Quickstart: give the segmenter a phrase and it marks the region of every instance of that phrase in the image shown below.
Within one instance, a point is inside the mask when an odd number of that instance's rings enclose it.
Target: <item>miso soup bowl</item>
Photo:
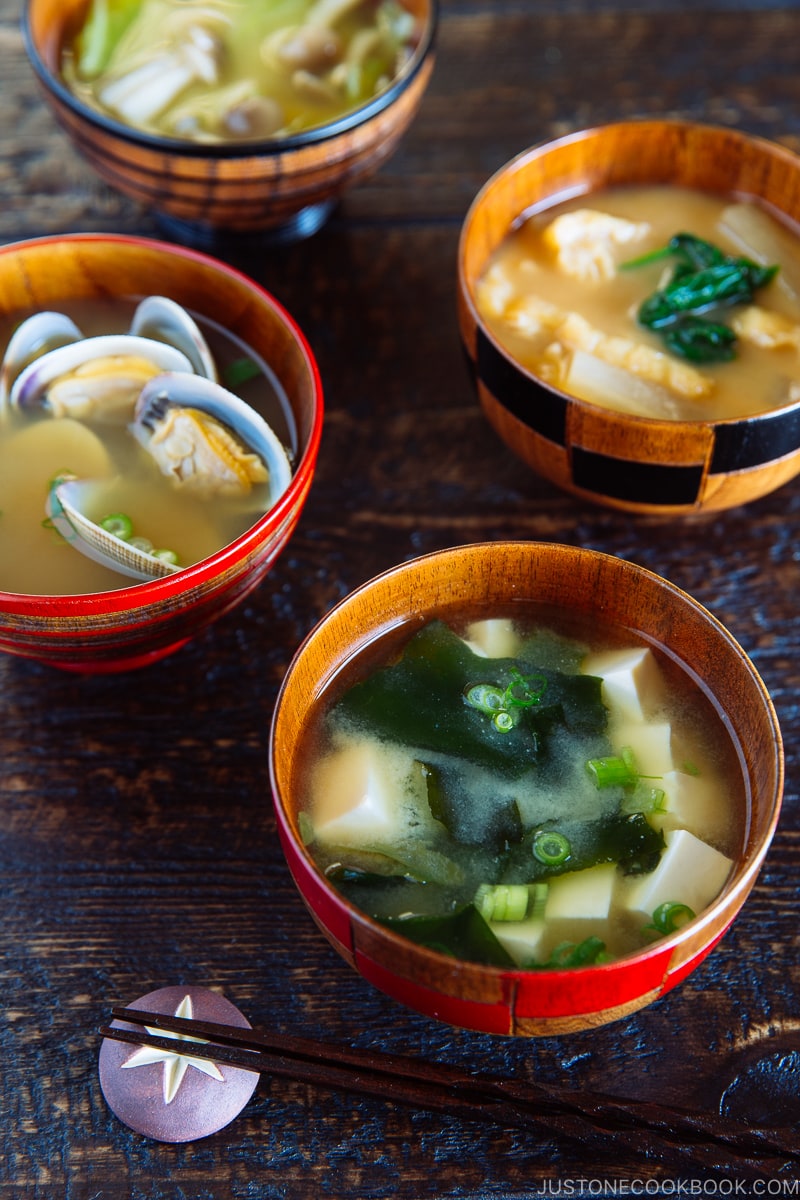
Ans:
[[[745,653],[718,621],[692,598],[658,576],[627,561],[593,551],[553,543],[503,542],[460,546],[403,563],[361,586],[331,610],[301,645],[288,670],[274,711],[270,747],[271,782],[280,837],[292,876],[313,919],[338,953],[366,980],[408,1007],[453,1025],[495,1034],[530,1036],[562,1034],[592,1028],[626,1016],[655,1001],[686,978],[712,950],[736,916],[752,888],[774,832],[782,797],[783,755],[779,726],[766,688]],[[688,669],[721,711],[740,752],[749,797],[745,839],[724,891],[706,911],[674,934],[633,955],[606,964],[558,970],[529,972],[461,961],[408,941],[355,909],[320,872],[303,841],[298,816],[302,734],[342,670],[380,635],[409,623],[412,630],[433,617],[456,619],[466,606],[485,605],[487,612],[533,598],[623,627],[658,645]]]
[[[207,144],[146,134],[97,113],[77,99],[64,83],[59,67],[63,41],[79,24],[89,0],[25,0],[23,26],[26,49],[46,102],[78,151],[107,184],[153,210],[163,231],[172,239],[210,250],[217,244],[239,240],[290,241],[313,234],[324,223],[344,191],[373,174],[390,157],[417,112],[434,66],[434,39],[437,23],[437,0],[402,0],[423,26],[423,35],[408,65],[383,93],[337,120],[286,138]]]
[[[289,486],[277,502],[241,536],[210,557],[160,580],[123,586],[120,590],[68,596],[0,593],[0,650],[69,669],[90,672],[120,671],[149,664],[175,650],[243,600],[261,582],[288,541],[299,518],[312,483],[323,422],[323,397],[317,365],[307,342],[292,318],[268,293],[239,272],[199,252],[141,238],[87,234],[37,239],[0,247],[0,314],[57,309],[66,302],[164,295],[234,334],[269,363],[287,398],[295,431],[294,473]]]
[[[558,486],[591,501],[622,510],[673,515],[727,508],[749,502],[783,485],[800,471],[800,404],[732,420],[656,420],[614,411],[573,397],[543,381],[516,361],[489,331],[476,306],[476,286],[493,252],[523,215],[580,194],[590,204],[593,192],[632,185],[675,185],[759,202],[800,224],[800,157],[783,147],[737,130],[674,120],[633,120],[580,131],[524,151],[494,174],[475,197],[463,224],[458,255],[458,302],[460,330],[485,416],[503,441],[532,469]]]

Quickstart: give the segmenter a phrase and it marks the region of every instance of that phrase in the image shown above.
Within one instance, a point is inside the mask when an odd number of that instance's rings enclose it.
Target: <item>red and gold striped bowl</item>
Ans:
[[[482,320],[476,302],[476,286],[492,253],[524,212],[578,194],[627,185],[670,184],[729,196],[758,199],[800,224],[800,157],[782,146],[730,129],[674,120],[633,120],[578,132],[525,151],[499,170],[475,197],[463,224],[458,257],[458,300],[460,328],[483,411],[496,432],[525,463],[558,486],[591,501],[622,510],[673,515],[732,507],[755,499],[781,486],[800,473],[800,403],[794,402],[776,410],[733,420],[655,420],[614,411],[575,398],[544,382],[517,362],[499,343]]]
[[[145,665],[177,649],[206,626],[241,602],[263,579],[292,534],[312,484],[323,422],[323,395],[317,365],[304,336],[290,315],[264,290],[237,271],[199,252],[141,238],[87,234],[44,238],[0,247],[0,314],[55,309],[63,302],[160,294],[213,321],[240,339],[270,364],[289,401],[297,432],[296,471],[284,496],[243,535],[207,559],[156,582],[136,584],[116,591],[74,596],[26,595],[0,591],[0,650],[74,670],[96,672],[117,671]]]
[[[65,85],[58,70],[64,36],[79,25],[89,0],[26,0],[23,22],[26,49],[47,103],[79,152],[109,185],[155,211],[165,232],[175,239],[208,249],[233,237],[285,240],[311,235],[322,224],[343,192],[378,170],[394,150],[416,113],[433,70],[438,0],[403,0],[407,7],[424,22],[424,34],[411,60],[397,80],[375,99],[334,122],[286,138],[214,145],[147,135],[101,115],[81,103]]]
[[[279,832],[291,874],[314,920],[339,954],[368,981],[411,1008],[454,1025],[490,1033],[529,1036],[567,1033],[598,1026],[625,1016],[662,997],[700,964],[731,925],[753,886],[775,831],[783,790],[783,750],[777,718],[765,686],[742,649],[716,619],[689,596],[651,572],[613,556],[560,544],[512,542],[461,546],[409,561],[371,580],[344,599],[312,631],[293,659],[278,698],[271,731],[270,774]],[[629,629],[660,645],[689,669],[726,718],[746,775],[748,814],[743,844],[729,880],[713,905],[677,932],[635,954],[610,963],[557,971],[506,969],[459,961],[402,938],[351,906],[319,870],[303,841],[298,816],[303,732],[335,678],[382,633],[435,614],[446,619],[477,603],[499,608],[529,598],[585,614],[602,613],[603,621]]]

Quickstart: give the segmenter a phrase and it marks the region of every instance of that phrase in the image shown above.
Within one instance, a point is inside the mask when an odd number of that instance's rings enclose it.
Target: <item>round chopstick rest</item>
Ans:
[[[211,1135],[229,1124],[243,1109],[253,1094],[259,1078],[258,1073],[211,1062],[191,1055],[191,1039],[156,1031],[175,1040],[175,1053],[147,1047],[135,1048],[105,1037],[101,1044],[98,1067],[101,1088],[109,1106],[118,1118],[136,1132],[159,1141],[173,1143],[191,1141]],[[217,1022],[247,1029],[252,1027],[239,1010],[220,994],[199,986],[170,986],[148,993],[128,1006],[140,1010]],[[115,1020],[111,1027],[126,1029],[137,1028],[127,1022]]]

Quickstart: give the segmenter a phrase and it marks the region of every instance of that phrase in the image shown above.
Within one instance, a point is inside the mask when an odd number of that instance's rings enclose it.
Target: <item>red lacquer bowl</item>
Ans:
[[[59,70],[63,40],[82,20],[88,0],[26,0],[22,22],[27,53],[49,107],[79,153],[109,185],[153,210],[169,238],[208,249],[233,237],[281,242],[311,235],[322,225],[344,192],[376,172],[392,154],[417,113],[434,67],[434,46],[438,17],[437,0],[402,0],[423,27],[422,36],[408,64],[385,91],[338,120],[283,138],[211,144],[145,134],[95,111],[77,99],[65,85]]]
[[[342,601],[311,632],[291,663],[277,702],[271,733],[271,780],[280,836],[291,874],[315,922],[342,957],[367,980],[411,1008],[454,1025],[490,1033],[529,1036],[567,1033],[594,1027],[625,1016],[654,1001],[687,977],[723,936],[751,890],[774,833],[783,793],[783,751],[777,718],[763,683],[743,650],[713,616],[690,597],[655,574],[616,557],[564,545],[522,542],[462,546],[407,562],[370,581]],[[631,630],[663,647],[670,656],[687,667],[724,715],[740,754],[748,791],[748,820],[744,843],[723,891],[711,906],[674,934],[633,955],[605,964],[565,970],[528,972],[462,962],[410,942],[359,912],[324,877],[304,844],[298,821],[298,778],[303,730],[320,705],[320,698],[352,658],[382,633],[435,614],[446,620],[476,601],[491,608],[533,598],[588,614],[602,614],[602,620]]]
[[[317,366],[306,339],[290,315],[266,291],[239,272],[203,254],[145,239],[90,234],[37,239],[0,248],[0,315],[55,308],[68,301],[161,294],[222,326],[259,354],[271,366],[288,399],[296,429],[295,470],[289,486],[277,503],[241,536],[214,555],[164,579],[100,593],[69,596],[31,595],[0,592],[0,650],[73,670],[95,672],[118,671],[145,665],[173,652],[211,622],[231,610],[261,582],[291,536],[311,487],[323,425],[323,394]]]

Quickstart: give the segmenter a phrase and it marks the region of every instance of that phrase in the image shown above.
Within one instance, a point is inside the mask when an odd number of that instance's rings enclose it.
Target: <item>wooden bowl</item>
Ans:
[[[425,22],[425,35],[407,68],[384,93],[339,120],[287,138],[212,145],[146,135],[91,110],[76,99],[60,77],[59,65],[64,33],[78,24],[88,0],[26,0],[23,22],[26,49],[48,105],[80,153],[109,185],[155,211],[163,230],[174,240],[208,249],[238,236],[283,242],[313,234],[323,223],[343,192],[376,171],[393,151],[415,115],[433,69],[438,0],[403,0],[407,7]]]
[[[94,672],[117,671],[145,665],[177,649],[206,626],[238,604],[261,582],[292,534],[311,486],[321,437],[323,398],[317,365],[303,335],[287,312],[265,291],[236,270],[198,252],[136,237],[88,235],[43,238],[0,247],[0,314],[55,309],[69,301],[165,295],[228,330],[269,363],[286,394],[296,427],[294,474],[286,491],[269,511],[237,539],[212,556],[160,580],[87,595],[53,596],[0,592],[0,650],[75,670]]]
[[[723,509],[751,501],[783,485],[800,471],[800,404],[796,403],[766,413],[730,420],[657,420],[623,414],[575,398],[543,382],[513,359],[484,325],[476,305],[476,286],[490,256],[523,212],[576,195],[624,185],[672,184],[738,198],[755,198],[800,223],[800,157],[779,145],[733,130],[680,121],[640,119],[582,131],[527,150],[500,169],[478,193],[464,221],[458,255],[459,323],[483,411],[496,431],[514,452],[538,473],[568,491],[604,505],[633,512],[680,514],[706,509]]]
[[[292,661],[278,698],[271,731],[270,772],[279,832],[291,874],[313,918],[336,950],[365,979],[413,1009],[451,1024],[489,1033],[524,1035],[560,1034],[597,1026],[627,1015],[657,999],[688,976],[724,934],[750,892],[774,832],[782,797],[783,759],[780,731],[771,701],[751,662],[727,631],[693,599],[653,573],[616,557],[558,544],[513,542],[462,546],[409,561],[368,582],[340,602],[312,631]],[[319,709],[321,699],[350,661],[379,635],[409,622],[416,626],[435,615],[447,620],[475,603],[492,610],[531,598],[587,614],[602,614],[602,622],[622,626],[663,647],[669,656],[689,669],[725,715],[739,752],[749,791],[746,839],[724,891],[709,908],[678,932],[633,955],[607,964],[566,970],[526,972],[457,961],[398,936],[351,906],[316,866],[302,839],[298,818],[298,780],[303,730]]]

